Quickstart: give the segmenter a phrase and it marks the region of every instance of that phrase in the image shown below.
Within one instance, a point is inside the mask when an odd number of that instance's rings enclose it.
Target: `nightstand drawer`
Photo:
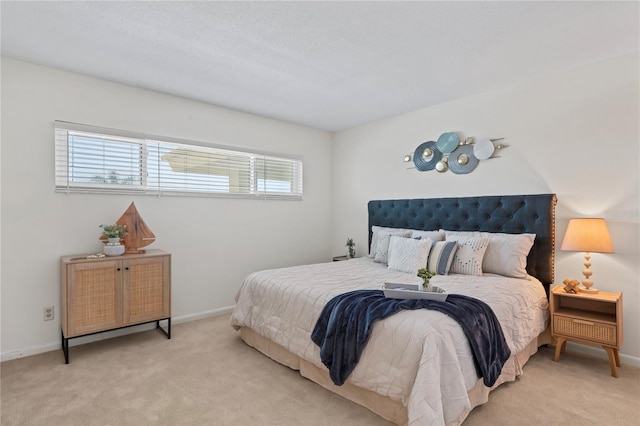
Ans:
[[[554,334],[597,342],[607,345],[613,346],[617,346],[617,330],[616,325],[609,324],[563,316],[556,314],[553,318]]]

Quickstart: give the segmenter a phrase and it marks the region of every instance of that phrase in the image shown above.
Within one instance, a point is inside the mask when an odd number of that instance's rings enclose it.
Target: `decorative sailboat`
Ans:
[[[122,238],[122,241],[126,249],[124,254],[132,254],[145,253],[145,251],[139,248],[148,246],[155,241],[155,236],[142,219],[133,201],[128,208],[116,223],[119,225],[126,225],[127,235]]]

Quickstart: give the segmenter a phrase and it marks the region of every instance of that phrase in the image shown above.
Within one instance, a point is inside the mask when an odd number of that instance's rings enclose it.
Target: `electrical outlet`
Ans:
[[[43,320],[46,321],[53,320],[54,318],[54,306],[43,307]]]

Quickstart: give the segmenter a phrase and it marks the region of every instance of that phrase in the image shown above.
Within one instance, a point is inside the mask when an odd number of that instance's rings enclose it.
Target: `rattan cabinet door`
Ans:
[[[170,317],[171,313],[170,259],[169,255],[127,260],[123,260],[124,271],[123,278],[123,318],[125,325],[140,323]]]
[[[67,328],[66,336],[71,337],[116,328],[122,326],[122,274],[120,261],[107,261],[94,263],[67,264],[67,277],[66,283],[67,289]]]

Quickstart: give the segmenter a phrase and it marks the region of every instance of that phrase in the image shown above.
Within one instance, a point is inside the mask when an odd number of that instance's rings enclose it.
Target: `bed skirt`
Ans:
[[[259,334],[247,327],[240,327],[240,336],[244,342],[277,362],[297,371],[304,377],[341,396],[366,408],[385,419],[398,425],[408,425],[407,408],[399,401],[394,401],[387,397],[354,385],[347,380],[342,386],[335,385],[331,380],[327,369],[319,367],[293,354],[284,348]],[[522,374],[522,368],[532,355],[536,353],[540,345],[551,343],[550,329],[548,328],[522,351],[510,357],[505,364],[502,372],[493,387],[489,388],[484,385],[482,378],[467,392],[472,406],[447,425],[460,425],[474,407],[486,403],[488,399],[489,392],[503,383],[515,380],[518,375]]]

